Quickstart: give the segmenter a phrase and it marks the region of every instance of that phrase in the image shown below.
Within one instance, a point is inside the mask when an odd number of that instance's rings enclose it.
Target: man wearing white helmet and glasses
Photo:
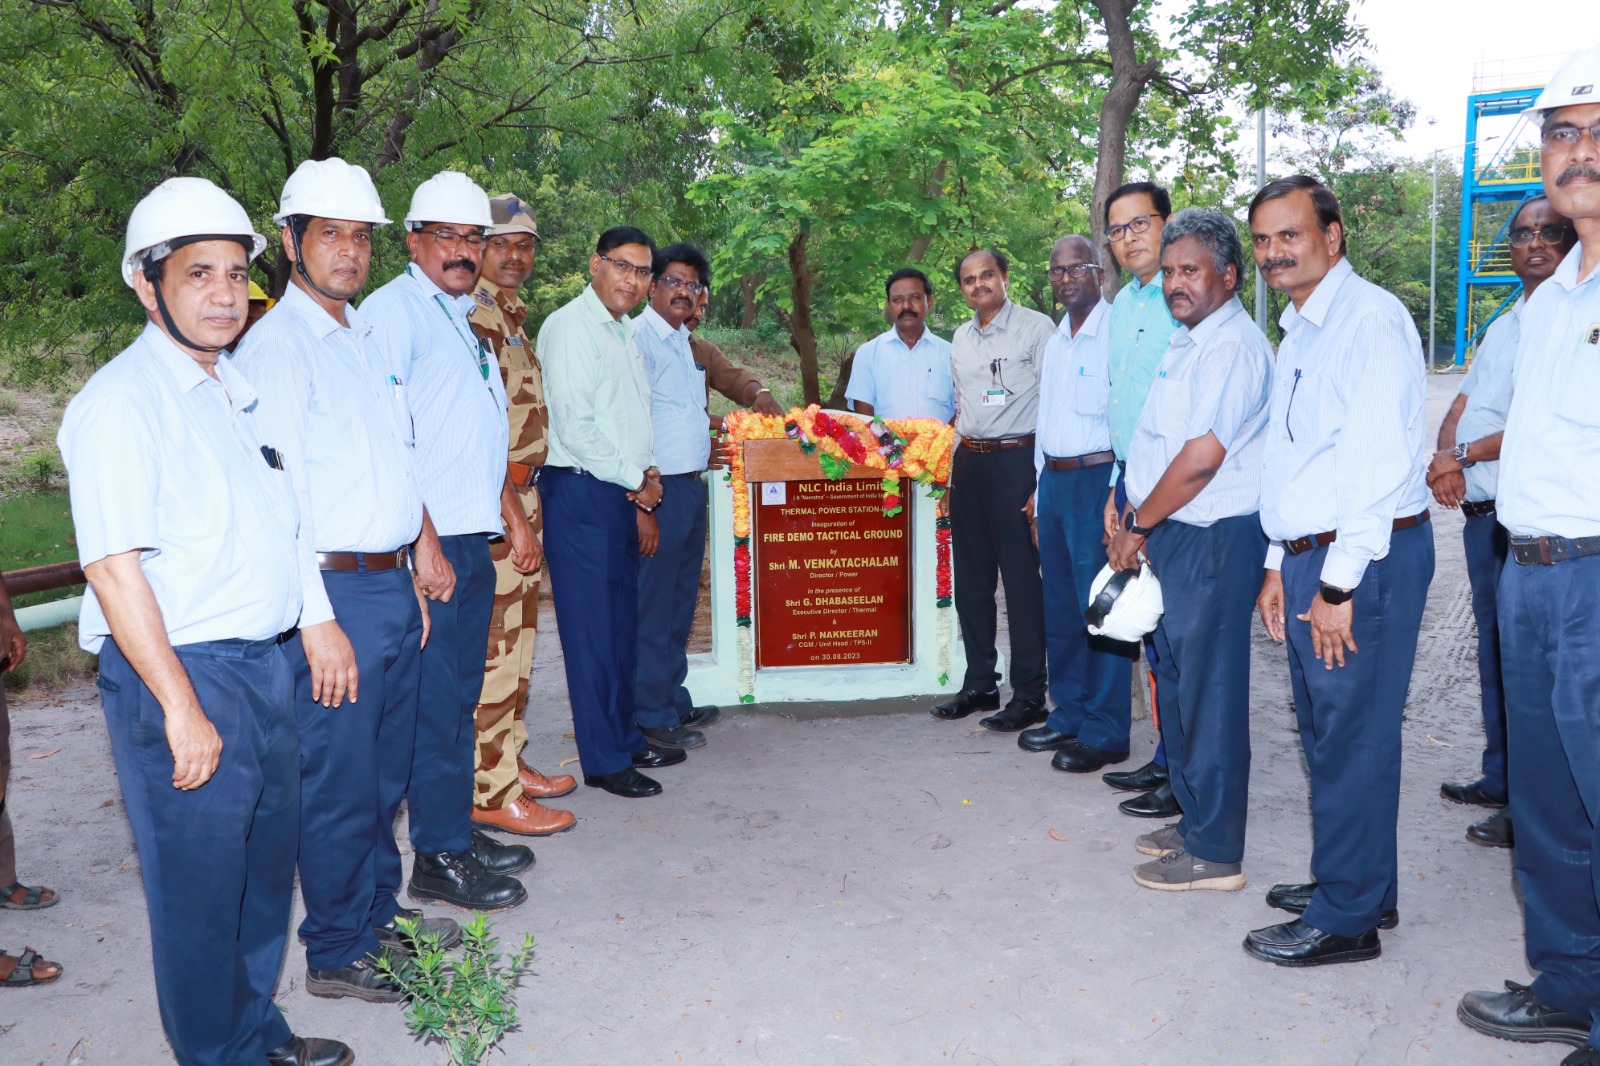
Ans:
[[[421,646],[428,622],[408,569],[409,547],[425,532],[423,499],[412,460],[411,424],[402,380],[373,341],[369,324],[348,305],[369,277],[373,227],[389,223],[366,171],[334,158],[302,163],[286,182],[275,218],[293,275],[284,296],[239,345],[234,360],[261,397],[261,418],[282,451],[299,503],[305,548],[316,556],[302,565],[304,606],[298,632],[286,645],[295,677],[295,706],[301,746],[300,880],[307,913],[298,933],[306,945],[308,992],[324,997],[351,996],[374,1002],[398,1002],[401,990],[374,963],[382,945],[402,947],[396,917],[420,918],[397,904],[400,860],[392,829],[409,774],[416,727]],[[460,938],[454,921],[428,918],[423,929],[448,946]]]
[[[404,272],[369,296],[360,307],[386,363],[404,390],[413,428],[415,467],[439,549],[431,550],[432,536],[418,542],[415,563],[417,586],[431,600],[429,637],[422,653],[416,739],[407,792],[410,832],[415,854],[408,894],[470,908],[494,911],[519,905],[527,890],[511,875],[534,864],[531,848],[502,845],[470,824],[476,761],[474,713],[481,685],[495,585],[489,538],[503,534],[502,501],[519,508],[507,474],[509,431],[507,399],[494,354],[473,332],[468,317],[474,305],[469,294],[479,271],[486,232],[493,224],[488,196],[464,174],[445,170],[416,188],[405,220],[411,261]],[[399,865],[380,870],[379,891],[398,887]]]
[[[96,373],[67,409],[57,441],[69,472],[76,539],[89,586],[80,620],[80,643],[100,656],[100,690],[119,779],[143,873],[160,1016],[177,1061],[187,1066],[251,1064],[346,1066],[354,1057],[341,1042],[296,1038],[273,1000],[286,940],[297,844],[300,783],[291,666],[281,642],[301,614],[302,563],[295,492],[276,440],[260,425],[256,394],[222,354],[245,320],[249,262],[266,245],[239,204],[208,180],[184,177],[165,182],[134,207],[121,270],[150,319],[137,341]]]
[[[1600,879],[1595,834],[1600,815],[1600,617],[1595,605],[1600,598],[1600,49],[1598,45],[1574,54],[1563,64],[1527,113],[1541,128],[1543,185],[1552,209],[1572,220],[1580,241],[1524,307],[1500,460],[1497,513],[1510,536],[1510,555],[1497,590],[1508,739],[1509,785],[1516,809],[1514,864],[1523,902],[1527,965],[1540,974],[1529,987],[1507,980],[1505,992],[1469,991],[1458,1005],[1458,1018],[1477,1031],[1509,1040],[1562,1042],[1575,1047],[1562,1066],[1600,1066]]]

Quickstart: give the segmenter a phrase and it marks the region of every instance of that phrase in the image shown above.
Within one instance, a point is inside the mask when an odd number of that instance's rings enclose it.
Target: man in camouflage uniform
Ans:
[[[541,569],[522,575],[513,565],[509,538],[490,542],[496,580],[483,683],[476,714],[477,752],[473,821],[482,827],[524,835],[547,835],[571,828],[576,820],[572,812],[545,807],[538,800],[569,794],[577,785],[572,775],[544,776],[521,759],[527,736],[524,719],[536,630]],[[528,308],[517,294],[533,268],[538,233],[534,217],[516,196],[502,195],[491,198],[492,226],[485,246],[480,276],[474,288],[471,326],[497,356],[507,396],[510,423],[509,474],[523,513],[505,515],[508,523],[526,519],[536,539],[542,535],[542,515],[535,481],[546,456],[548,419],[539,364],[523,327]]]

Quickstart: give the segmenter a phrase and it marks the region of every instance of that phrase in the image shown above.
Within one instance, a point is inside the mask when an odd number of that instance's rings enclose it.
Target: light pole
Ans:
[[[1266,185],[1266,146],[1267,112],[1266,107],[1258,110],[1257,123],[1257,191]],[[1258,328],[1265,334],[1267,330],[1268,304],[1264,276],[1257,267],[1255,279],[1255,317]]]

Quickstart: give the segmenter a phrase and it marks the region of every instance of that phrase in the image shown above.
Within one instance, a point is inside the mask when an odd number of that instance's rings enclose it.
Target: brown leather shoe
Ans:
[[[567,795],[576,790],[577,783],[574,777],[570,775],[545,776],[519,758],[519,783],[524,794],[540,799],[555,798]]]
[[[528,836],[550,835],[571,829],[576,822],[573,812],[545,807],[531,796],[524,794],[515,801],[500,809],[486,809],[474,807],[471,816],[473,823],[494,830]]]

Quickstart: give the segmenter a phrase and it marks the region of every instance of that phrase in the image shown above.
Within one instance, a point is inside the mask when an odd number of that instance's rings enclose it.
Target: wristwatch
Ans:
[[[1470,447],[1470,443],[1461,443],[1456,445],[1452,451],[1453,458],[1464,467],[1469,467],[1476,464],[1468,460],[1468,454]]]
[[[1153,533],[1153,527],[1141,527],[1138,523],[1138,516],[1136,510],[1129,514],[1126,530],[1136,535],[1147,538]]]
[[[1341,605],[1351,600],[1354,594],[1354,589],[1342,589],[1323,582],[1320,591],[1321,597],[1325,603],[1336,606]]]

